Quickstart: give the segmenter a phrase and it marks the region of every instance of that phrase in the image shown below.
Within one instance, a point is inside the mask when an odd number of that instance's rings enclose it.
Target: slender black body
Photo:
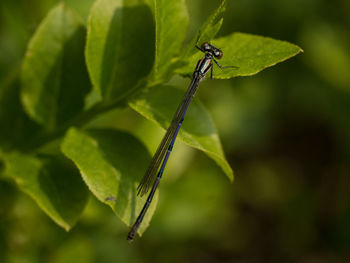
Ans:
[[[151,191],[143,208],[130,231],[127,238],[130,242],[133,240],[142,221],[150,205],[163,173],[167,162],[171,152],[179,130],[180,129],[189,105],[193,98],[198,88],[199,84],[205,77],[210,70],[212,75],[212,70],[213,60],[220,68],[224,68],[214,59],[220,59],[223,55],[222,51],[210,44],[206,42],[199,47],[195,47],[205,53],[204,57],[198,61],[197,65],[193,74],[191,83],[186,93],[173,118],[171,123],[158,148],[147,170],[138,187],[138,195],[143,195],[148,192],[149,188],[153,184]],[[157,173],[156,180],[153,179]]]

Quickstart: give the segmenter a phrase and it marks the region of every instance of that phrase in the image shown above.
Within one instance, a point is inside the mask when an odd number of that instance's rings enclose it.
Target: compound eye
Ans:
[[[223,54],[224,53],[220,50],[215,50],[214,54],[215,58],[220,59],[222,58]]]
[[[205,42],[201,45],[201,49],[205,51],[209,51],[210,49],[210,44],[207,42]]]

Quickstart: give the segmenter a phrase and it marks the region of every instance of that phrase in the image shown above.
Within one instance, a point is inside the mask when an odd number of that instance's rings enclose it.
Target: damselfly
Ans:
[[[219,49],[207,42],[205,42],[199,47],[196,43],[195,47],[205,54],[203,58],[199,60],[193,74],[191,83],[187,91],[172,120],[172,121],[155,153],[151,162],[137,189],[140,196],[141,196],[147,193],[153,182],[153,186],[144,206],[129,233],[127,239],[132,242],[138,229],[150,205],[160,181],[178,133],[181,126],[190,103],[192,100],[196,92],[200,82],[204,79],[208,72],[211,71],[211,77],[212,79],[213,65],[213,60],[221,69],[226,68],[233,67],[235,66],[223,67],[218,63],[216,59],[221,59],[224,53]],[[157,175],[155,181],[154,179],[155,175]],[[199,36],[197,40],[198,43]]]

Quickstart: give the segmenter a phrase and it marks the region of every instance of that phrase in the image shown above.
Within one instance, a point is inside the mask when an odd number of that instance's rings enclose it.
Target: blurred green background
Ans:
[[[204,81],[197,95],[209,109],[217,126],[227,158],[235,172],[235,181],[231,185],[216,164],[203,154],[177,142],[161,186],[159,205],[148,230],[131,245],[125,240],[128,229],[110,210],[92,197],[81,219],[75,227],[68,233],[52,222],[37,206],[32,199],[21,193],[11,182],[0,180],[0,262],[259,262],[350,262],[350,120],[350,0],[264,0],[229,0],[221,36],[237,31],[267,36],[295,43],[305,49],[303,54],[252,77]],[[0,84],[20,65],[29,39],[45,15],[59,1],[49,0],[1,0],[0,5]],[[131,131],[154,151],[161,138],[162,130],[130,110],[113,111],[94,121],[91,126],[112,126]],[[188,39],[196,34],[201,24],[218,5],[220,1],[188,0],[191,21]],[[92,0],[68,0],[64,1],[86,20]],[[177,77],[170,82],[186,89],[189,81]]]

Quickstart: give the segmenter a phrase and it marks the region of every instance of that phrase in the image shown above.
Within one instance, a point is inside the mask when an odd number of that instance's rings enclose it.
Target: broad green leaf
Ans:
[[[222,169],[231,181],[233,180],[233,172],[225,158],[219,138],[214,124],[209,114],[201,103],[195,99],[191,104],[184,121],[183,126],[180,130],[179,135],[180,139],[190,146],[202,151],[215,161]],[[129,103],[129,106],[146,118],[166,129],[169,125],[176,110],[182,99],[184,92],[175,88],[167,86],[155,86],[143,92],[133,101]]]
[[[155,4],[155,0],[143,0],[144,3],[148,5],[151,9],[151,10],[154,15],[155,7],[154,9]]]
[[[20,189],[34,199],[41,209],[55,221],[59,225],[68,231],[76,223],[86,204],[88,196],[88,192],[86,187],[80,177],[79,172],[70,162],[62,157],[48,156],[35,157],[30,155],[24,154],[17,152],[13,152],[3,156],[5,161],[5,175],[15,180]]]
[[[139,3],[141,1],[105,0],[97,0],[94,4],[91,10],[88,23],[88,33],[86,51],[86,61],[91,79],[94,87],[99,94],[106,100],[117,99],[125,96],[141,81],[150,73],[154,60],[154,22],[151,11],[148,5]]]
[[[223,50],[223,58],[219,62],[223,67],[228,66],[235,66],[239,68],[233,68],[221,69],[214,64],[214,69],[213,77],[219,79],[225,79],[240,76],[250,76],[256,74],[262,70],[292,57],[303,51],[301,48],[293,44],[284,41],[276,40],[270,38],[248,34],[240,33],[234,33],[228,36],[219,38],[212,41],[213,45]],[[191,75],[198,60],[204,55],[199,50],[190,60],[187,65],[177,71],[179,73],[185,75]]]
[[[82,132],[72,127],[67,133],[62,144],[61,148],[64,154],[74,162],[79,169],[84,180],[93,194],[102,202],[110,206],[123,222],[129,226],[134,223],[145,202],[145,198],[138,198],[136,188],[141,178],[145,172],[150,161],[150,156],[147,150],[138,140],[128,133],[114,130],[91,130]],[[157,193],[150,207],[139,230],[139,234],[142,234],[148,226],[155,209],[158,197]]]
[[[0,84],[0,146],[5,152],[13,148],[22,148],[29,139],[35,136],[33,135],[39,131],[40,127],[26,115],[24,111],[19,97],[20,87],[20,82],[18,76],[18,70],[8,78],[6,82]]]
[[[51,129],[52,129],[58,124],[66,122],[75,116],[84,107],[84,96],[90,88],[89,78],[84,61],[84,48],[86,32],[83,23],[80,18],[62,3],[51,10],[47,16],[42,22],[33,36],[29,44],[22,66],[22,90],[21,97],[26,110],[30,117],[39,123]]]
[[[208,42],[216,36],[216,35],[219,31],[222,25],[223,21],[223,16],[226,9],[226,0],[222,0],[221,4],[219,6],[215,11],[206,21],[200,29],[198,33],[198,35],[194,36],[192,40],[187,46],[183,54],[182,59],[185,64],[187,63],[191,63],[192,59],[193,56],[198,53],[198,49],[194,48],[197,43],[199,46],[204,42]],[[195,64],[192,69],[193,70],[196,64]]]
[[[158,81],[167,80],[173,72],[176,66],[182,45],[185,40],[189,17],[188,16],[187,6],[185,0],[155,0],[155,6],[154,11],[156,27],[156,49],[155,60],[153,70],[153,81],[157,82]]]

